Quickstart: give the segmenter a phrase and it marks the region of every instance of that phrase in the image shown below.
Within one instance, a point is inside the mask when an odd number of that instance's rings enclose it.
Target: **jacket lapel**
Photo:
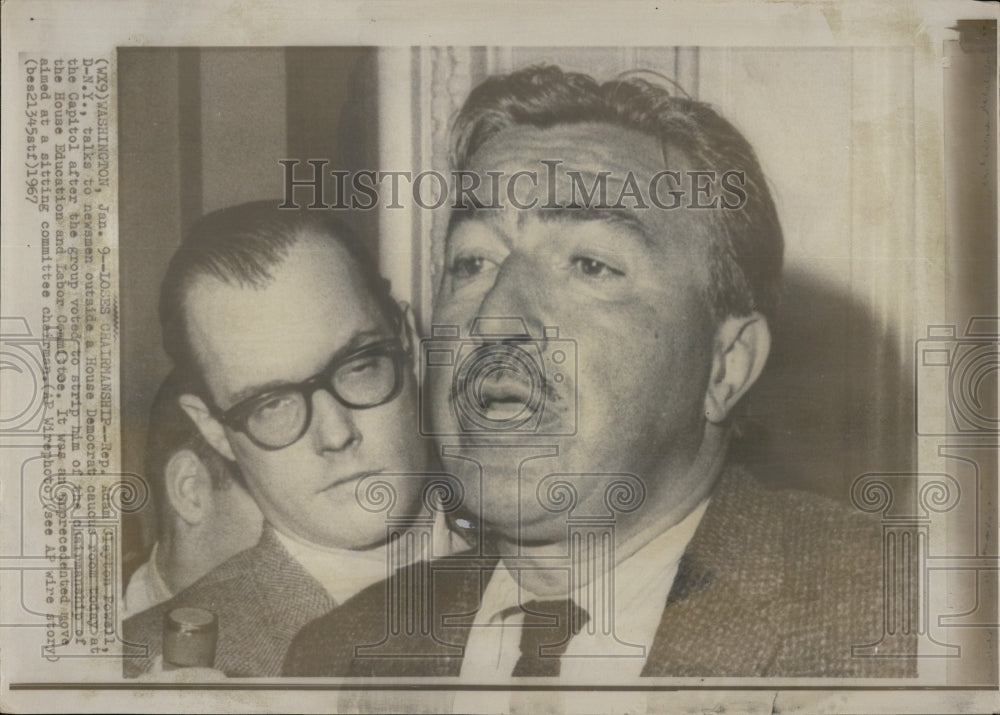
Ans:
[[[266,523],[259,545],[258,569],[267,577],[253,580],[258,584],[258,592],[266,610],[272,616],[268,621],[268,635],[283,651],[303,624],[329,611],[335,604],[327,592],[282,545],[272,527]]]
[[[384,597],[376,604],[374,598],[369,598],[368,613],[362,618],[369,626],[367,644],[355,649],[350,668],[351,676],[443,677],[459,675],[472,624],[479,607],[482,590],[492,573],[496,561],[466,560],[460,555],[430,563],[420,562],[400,570],[384,583]],[[390,624],[398,624],[397,618],[404,613],[426,615],[430,620],[429,629],[390,628]],[[420,588],[419,584],[427,584],[427,588]]]
[[[745,642],[751,628],[764,618],[772,605],[764,594],[755,597],[741,588],[738,572],[756,568],[762,555],[740,533],[740,519],[749,503],[760,499],[759,490],[748,475],[738,468],[730,467],[721,476],[705,515],[680,563],[643,671],[642,676],[723,675],[738,671],[751,674],[772,658],[776,643],[754,638],[754,646],[749,648]],[[749,654],[750,662],[736,653]]]
[[[689,606],[703,599],[716,582],[715,572],[698,551],[698,537],[705,525],[704,519],[687,552],[682,556],[675,579],[665,604],[657,630],[641,675],[646,676],[666,675],[677,670],[677,658],[696,652],[698,634],[688,621],[676,617],[678,602]],[[705,514],[705,521],[712,515],[710,511]]]

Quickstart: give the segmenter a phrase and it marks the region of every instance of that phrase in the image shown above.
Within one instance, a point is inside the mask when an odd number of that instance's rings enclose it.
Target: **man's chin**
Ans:
[[[488,516],[483,523],[484,531],[500,541],[510,544],[518,544],[523,547],[532,548],[539,548],[551,545],[560,545],[565,543],[568,537],[565,519],[554,518],[553,514],[546,512],[535,515],[523,512],[507,514],[505,510],[486,507],[483,512]]]

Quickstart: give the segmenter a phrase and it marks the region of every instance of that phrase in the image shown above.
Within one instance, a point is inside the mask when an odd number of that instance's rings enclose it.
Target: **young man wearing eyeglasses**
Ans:
[[[259,545],[234,557],[172,600],[125,622],[125,640],[148,648],[148,658],[126,659],[126,676],[149,670],[160,650],[163,616],[179,606],[193,606],[213,610],[220,621],[215,667],[231,676],[277,676],[289,641],[303,624],[386,576],[386,513],[366,506],[358,491],[375,475],[393,475],[396,514],[416,511],[429,453],[417,430],[417,396],[411,356],[413,343],[402,308],[393,300],[371,257],[349,228],[322,212],[277,210],[277,202],[256,202],[212,213],[196,225],[171,261],[161,291],[160,316],[166,350],[187,382],[180,404],[208,442],[227,459],[235,461],[266,520]]]

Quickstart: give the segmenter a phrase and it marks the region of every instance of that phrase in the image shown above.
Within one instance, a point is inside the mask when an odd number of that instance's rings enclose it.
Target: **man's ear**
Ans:
[[[213,500],[211,477],[201,459],[191,449],[180,449],[171,456],[167,463],[164,476],[167,496],[174,511],[187,523],[194,526],[202,523],[212,515]]]
[[[705,398],[705,416],[710,422],[718,424],[724,421],[741,398],[757,380],[766,362],[770,349],[771,337],[767,319],[761,314],[755,312],[749,315],[738,317],[730,316],[717,329],[714,342],[712,366],[709,383]]]
[[[193,421],[204,438],[214,449],[227,459],[235,462],[235,457],[224,428],[211,414],[201,398],[194,394],[186,393],[179,396],[179,404],[189,417]]]

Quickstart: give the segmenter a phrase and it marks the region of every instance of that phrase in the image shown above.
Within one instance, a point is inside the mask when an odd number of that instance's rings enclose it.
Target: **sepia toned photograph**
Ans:
[[[721,21],[734,3],[657,10],[622,3],[624,37],[555,4],[466,33],[484,19],[428,3],[426,19],[392,4],[372,8],[371,29],[358,5],[336,4],[310,29],[291,13],[224,6],[199,29],[171,25],[144,39],[166,7],[155,3],[76,55],[27,35],[5,68],[5,136],[4,179],[3,439],[4,463],[3,698],[15,712],[54,707],[141,711],[558,712],[991,712],[998,688],[997,433],[997,13],[969,2],[943,13],[923,5],[740,4],[756,36]],[[211,34],[226,12],[246,12],[244,30]],[[560,16],[581,30],[544,39]],[[49,43],[67,22],[48,17]],[[15,14],[5,7],[5,43]]]

